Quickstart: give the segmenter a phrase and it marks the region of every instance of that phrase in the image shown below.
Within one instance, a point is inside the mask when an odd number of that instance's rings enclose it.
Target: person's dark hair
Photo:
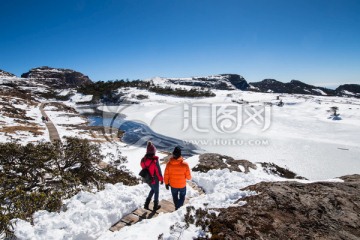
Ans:
[[[176,148],[175,146],[173,153],[173,157],[176,159],[180,157],[181,155],[181,148],[177,146]]]
[[[145,157],[147,158],[151,158],[155,156],[155,154],[153,153],[146,153]]]

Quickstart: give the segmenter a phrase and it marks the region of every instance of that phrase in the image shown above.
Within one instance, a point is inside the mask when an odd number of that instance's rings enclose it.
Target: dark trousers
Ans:
[[[183,206],[185,200],[186,192],[186,187],[182,188],[171,188],[171,192],[172,194],[173,200],[175,207],[176,210],[182,206]]]
[[[148,195],[147,200],[148,198],[150,202],[152,198],[155,193],[154,200],[154,202],[158,202],[159,198],[159,182],[157,181],[156,180],[155,184],[150,184],[151,189]]]

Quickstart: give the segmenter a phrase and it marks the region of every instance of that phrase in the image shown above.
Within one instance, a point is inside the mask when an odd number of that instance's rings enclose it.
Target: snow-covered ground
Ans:
[[[332,178],[348,174],[359,173],[360,165],[359,157],[360,149],[357,138],[360,134],[360,100],[352,98],[296,95],[280,95],[285,106],[277,107],[277,94],[214,90],[216,97],[194,99],[165,96],[142,90],[129,88],[126,92],[128,98],[140,104],[117,107],[102,107],[103,111],[117,111],[125,114],[129,120],[136,120],[146,123],[155,131],[164,135],[197,144],[207,151],[232,156],[237,159],[246,159],[253,162],[273,162],[281,166],[285,166],[299,174],[313,180],[342,181]],[[285,179],[267,173],[259,167],[247,174],[225,170],[212,170],[207,173],[192,172],[193,181],[206,190],[206,195],[200,195],[188,185],[187,196],[191,198],[188,204],[173,213],[162,213],[154,219],[148,219],[114,233],[107,230],[124,216],[143,205],[149,189],[148,185],[125,186],[121,183],[106,185],[105,190],[94,193],[82,192],[64,202],[66,207],[60,212],[37,211],[34,215],[34,224],[21,220],[15,220],[15,233],[18,239],[75,239],[79,240],[96,239],[157,239],[162,233],[163,239],[189,239],[202,235],[201,230],[193,225],[186,229],[184,219],[187,206],[215,208],[224,208],[235,205],[240,206],[247,202],[234,203],[239,199],[257,193],[239,190],[245,187],[264,181],[281,181]],[[44,109],[55,125],[61,137],[74,136],[95,139],[88,133],[75,127],[87,121],[76,114],[60,110],[52,106],[48,106]],[[136,176],[140,170],[139,161],[145,152],[144,148],[130,146],[120,142],[100,142],[103,154],[111,153],[116,155],[118,149],[127,157],[126,168]],[[22,143],[34,141],[50,141],[45,124],[41,122],[41,115],[38,104],[28,105],[20,102],[11,102],[17,108],[26,110],[26,116],[34,118],[30,122],[44,128],[42,136],[21,136],[16,133],[11,136],[21,139]],[[75,102],[91,100],[92,96],[85,96],[76,93],[70,101],[65,103],[70,106],[75,106]],[[338,106],[341,120],[333,120],[328,111],[333,106]],[[0,120],[3,126],[17,125],[14,119],[4,115]],[[160,199],[171,200],[171,193],[161,186]],[[198,163],[199,156],[197,155],[186,160],[192,168]],[[0,133],[0,141],[4,142],[9,141],[8,135]],[[149,99],[139,100],[135,97],[140,94],[147,95]],[[232,131],[233,123],[240,123],[240,128]],[[165,154],[158,152],[161,159]],[[166,165],[161,165],[163,172]],[[64,96],[70,92],[63,91]],[[240,108],[240,114],[235,115]],[[109,156],[105,161],[110,162]],[[230,110],[224,106],[231,106]]]
[[[76,102],[78,103],[91,101],[93,97],[93,95],[86,95],[78,93],[75,94],[70,98],[72,102]],[[65,92],[61,94],[68,95],[66,94],[69,94]]]
[[[147,94],[150,99],[139,101],[140,104],[126,106],[100,107],[105,111],[114,111],[125,114],[128,120],[134,120],[146,123],[156,132],[171,137],[197,144],[201,148],[211,152],[229,155],[237,159],[246,159],[253,162],[273,162],[281,166],[286,167],[309,179],[318,180],[336,177],[360,172],[360,162],[358,157],[360,153],[360,146],[358,140],[360,133],[360,100],[354,98],[296,95],[281,95],[280,99],[285,103],[283,107],[274,106],[270,107],[269,103],[276,104],[278,94],[235,91],[214,91],[217,97],[197,99],[183,98],[159,95],[141,90],[132,89],[132,93],[128,92],[129,96],[139,94]],[[239,107],[241,114],[235,119],[227,112],[214,113],[215,107],[227,106],[233,104],[233,110]],[[216,128],[231,126],[238,119],[242,127],[237,131],[226,133]],[[338,106],[341,120],[334,120],[329,111],[332,106]],[[236,104],[231,101],[235,101],[246,104]],[[259,115],[263,116],[264,120],[260,119]],[[263,109],[262,113],[256,116]]]
[[[22,100],[22,99],[13,98],[7,102],[13,106],[16,109],[25,111],[25,117],[27,119],[12,117],[7,110],[4,109],[4,105],[0,104],[0,142],[10,142],[14,140],[18,140],[20,144],[25,144],[31,142],[45,141],[49,141],[49,135],[45,125],[41,119],[41,113],[39,109],[39,104],[31,104]]]
[[[89,131],[82,131],[78,129],[76,129],[77,126],[82,124],[86,124],[87,122],[86,118],[83,117],[76,113],[71,113],[64,111],[59,111],[56,107],[50,106],[46,106],[44,109],[49,118],[54,124],[58,132],[61,139],[65,137],[77,137],[89,139],[92,139],[91,134],[90,136]]]
[[[191,198],[189,203],[173,213],[161,213],[156,218],[144,220],[132,226],[123,228],[117,232],[112,232],[108,230],[111,226],[124,216],[143,205],[149,189],[145,183],[134,186],[125,186],[121,183],[113,185],[109,183],[104,190],[96,193],[82,192],[66,201],[66,210],[58,213],[52,213],[45,211],[39,211],[34,214],[34,225],[22,220],[16,221],[15,234],[20,239],[95,239],[113,240],[122,239],[158,239],[159,234],[163,234],[163,239],[178,239],[180,233],[182,239],[190,239],[201,234],[201,230],[193,225],[185,229],[184,215],[186,211],[186,206],[203,207],[205,203],[208,208],[224,208],[230,206],[240,206],[247,203],[239,201],[238,205],[234,203],[239,199],[257,193],[248,191],[240,191],[239,189],[264,181],[283,181],[284,179],[268,174],[259,167],[247,174],[225,170],[212,170],[207,173],[192,172],[193,180],[205,189],[206,195],[200,195],[188,185],[187,190],[187,196]],[[118,143],[123,153],[128,156],[127,168],[137,175],[140,169],[139,160],[145,152],[144,148],[139,148],[135,151],[127,152],[124,144]],[[161,185],[160,192],[160,199],[166,199],[171,201],[171,193]],[[198,162],[198,155],[186,160],[192,169]],[[104,145],[108,150],[115,149],[114,145],[108,143]],[[178,232],[171,230],[171,225],[180,226]],[[163,172],[166,165],[161,165]],[[336,179],[328,181],[342,181]]]

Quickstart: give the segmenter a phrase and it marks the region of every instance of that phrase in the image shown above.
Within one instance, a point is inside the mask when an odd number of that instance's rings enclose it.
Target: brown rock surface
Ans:
[[[248,203],[241,207],[232,207],[225,209],[221,209],[219,216],[212,222],[210,227],[214,239],[327,239],[331,240],[340,239],[348,240],[353,239],[360,239],[360,175],[352,175],[341,177],[346,182],[320,182],[305,184],[294,182],[264,182],[245,188],[249,190],[257,191],[260,194],[242,199]]]
[[[245,173],[249,172],[249,168],[256,169],[256,165],[246,160],[236,160],[231,157],[223,155],[212,153],[207,153],[200,155],[198,165],[192,169],[193,171],[208,172],[209,170],[216,169],[223,169],[227,168],[231,171],[235,171],[242,172],[241,168],[245,169]]]
[[[247,160],[236,160],[231,157],[214,153],[206,153],[200,155],[198,165],[193,168],[192,171],[207,172],[213,169],[223,169],[227,168],[231,171],[243,172],[248,173],[252,169],[256,169],[257,165]],[[272,163],[260,163],[263,169],[270,174],[274,174],[284,178],[293,179],[304,179],[303,177],[299,176],[295,173],[290,170],[283,168]]]

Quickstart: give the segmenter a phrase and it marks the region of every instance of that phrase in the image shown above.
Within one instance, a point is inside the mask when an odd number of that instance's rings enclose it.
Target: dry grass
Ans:
[[[0,128],[0,132],[8,133],[12,134],[18,131],[27,132],[29,132],[36,136],[37,135],[42,135],[43,133],[44,128],[39,127],[35,126],[2,126],[4,127]]]
[[[18,119],[14,119],[14,122],[19,123],[21,125],[26,125],[35,126],[38,124],[31,122],[30,122],[26,120]]]
[[[0,89],[0,97],[1,97],[3,101],[7,101],[15,99],[22,101],[29,105],[34,106],[38,105],[37,104],[37,100],[33,98],[30,92],[16,88],[11,88],[13,89]]]

